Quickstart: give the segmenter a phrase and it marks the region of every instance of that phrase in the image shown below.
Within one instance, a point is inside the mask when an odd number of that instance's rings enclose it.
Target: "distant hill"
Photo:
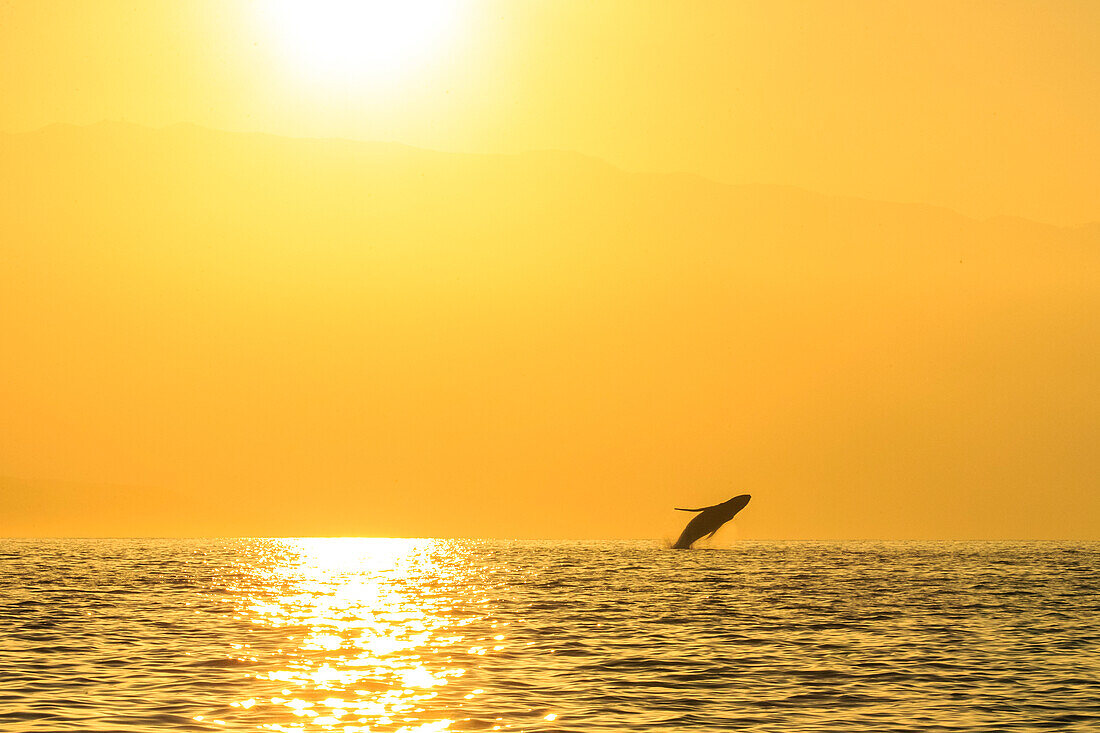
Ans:
[[[784,186],[725,186],[691,176],[628,173],[577,154],[459,155],[381,144],[104,123],[0,136],[0,344],[0,474],[160,487],[220,515],[216,521],[179,520],[178,533],[320,533],[495,536],[651,536],[664,530],[669,507],[750,491],[755,503],[737,520],[747,537],[1096,537],[1100,505],[1093,483],[1100,472],[1100,226],[1061,228],[1008,218],[977,221],[943,209],[826,196]]]

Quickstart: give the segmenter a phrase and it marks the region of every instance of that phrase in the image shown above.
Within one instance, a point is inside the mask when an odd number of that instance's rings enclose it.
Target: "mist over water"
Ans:
[[[0,729],[11,733],[57,731],[343,731],[528,730],[565,731],[690,730],[827,731],[843,730],[972,731],[1100,728],[1100,543],[816,543],[742,542],[730,548],[684,552],[664,549],[655,542],[530,542],[362,539],[256,539],[252,540],[0,540]]]

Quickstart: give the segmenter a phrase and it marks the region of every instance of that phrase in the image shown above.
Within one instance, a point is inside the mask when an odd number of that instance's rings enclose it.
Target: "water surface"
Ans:
[[[440,731],[501,730],[576,731],[692,730],[805,731],[969,731],[1100,730],[1100,543],[801,543],[743,542],[725,550],[671,551],[653,542],[521,542],[363,539],[256,539],[252,540],[0,540],[0,730],[11,733],[69,731]]]

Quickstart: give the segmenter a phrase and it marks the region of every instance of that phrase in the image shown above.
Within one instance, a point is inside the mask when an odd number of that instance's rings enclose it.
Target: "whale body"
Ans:
[[[720,527],[730,520],[742,509],[747,505],[752,496],[746,494],[734,497],[727,501],[713,506],[694,509],[675,508],[677,511],[700,512],[691,519],[674,545],[672,549],[690,549],[693,543],[705,535],[709,537],[714,535]]]

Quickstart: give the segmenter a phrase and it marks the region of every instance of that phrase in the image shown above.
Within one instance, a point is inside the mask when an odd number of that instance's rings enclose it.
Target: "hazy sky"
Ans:
[[[350,32],[339,2],[327,20],[308,21],[278,0],[161,2],[35,0],[0,4],[1,130],[27,130],[54,122],[88,123],[114,118],[154,125],[191,122],[223,129],[395,141],[434,149],[475,152],[557,149],[588,153],[629,169],[692,172],[725,182],[772,182],[873,199],[932,203],[977,216],[1012,215],[1058,224],[1100,220],[1100,6],[1092,0],[1032,2],[859,2],[647,2],[641,1],[448,3],[440,24],[384,18],[375,25],[398,24],[396,32]],[[342,43],[382,44],[410,36],[413,46],[391,58],[366,55],[368,68],[317,63],[317,55]],[[324,11],[326,3],[299,3]]]
[[[0,3],[0,345],[0,534],[330,534],[565,537],[675,537],[686,518],[671,508],[754,494],[735,522],[739,536],[769,538],[1100,538],[1100,224],[1100,176],[1100,3],[509,2],[505,3],[189,2],[35,2]]]

